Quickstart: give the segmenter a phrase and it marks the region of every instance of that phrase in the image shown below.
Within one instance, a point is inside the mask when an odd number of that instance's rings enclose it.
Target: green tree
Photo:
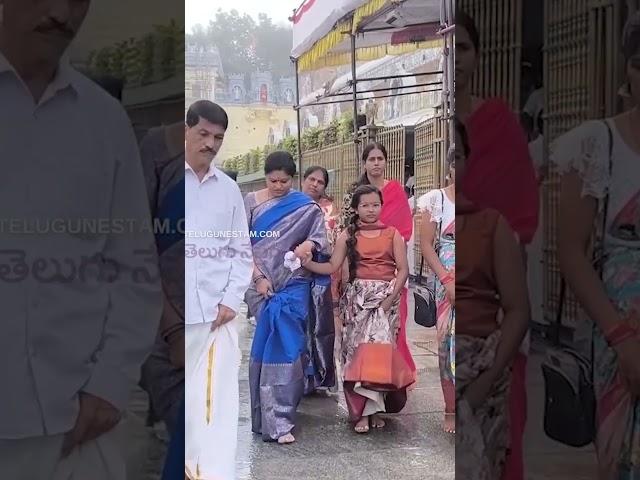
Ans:
[[[251,161],[251,154],[249,153],[245,153],[241,158],[239,162],[238,169],[239,175],[246,175],[250,173]]]
[[[193,43],[205,47],[216,46],[220,53],[223,68],[226,74],[233,73],[244,73],[248,76],[257,70],[270,71],[275,78],[294,75],[288,53],[292,50],[292,31],[290,26],[280,26],[273,23],[272,19],[265,14],[259,14],[257,22],[247,14],[241,14],[236,10],[224,11],[220,8],[216,13],[215,19],[206,27],[197,24],[187,36],[187,43]]]
[[[253,37],[255,48],[255,55],[256,67],[262,71],[271,71],[275,78],[292,76],[294,73],[292,64],[289,58],[289,53],[292,48],[292,31],[290,27],[279,26],[274,24],[271,19],[265,14],[259,14],[258,19],[258,24]]]
[[[289,152],[296,161],[298,160],[298,149],[297,138],[293,136],[289,136],[284,138],[282,142],[282,146],[281,148]]]
[[[257,147],[249,151],[250,165],[250,173],[255,173],[259,171],[261,156],[262,158],[262,148]]]
[[[330,145],[337,143],[339,136],[338,134],[339,130],[339,123],[338,119],[334,119],[326,128],[321,131],[320,136],[320,144],[325,146]]]
[[[338,122],[338,132],[337,130],[338,141],[345,142],[353,138],[353,112],[344,112]]]
[[[302,135],[302,150],[304,151],[318,148],[320,145],[320,136],[321,132],[320,128],[316,127],[310,127],[305,130]]]
[[[215,46],[219,49],[223,68],[226,73],[248,73],[255,69],[255,59],[252,47],[252,35],[256,28],[256,23],[248,14],[240,14],[236,9],[226,12],[219,9],[216,13],[215,20],[210,21],[205,34],[199,29],[195,29],[189,39],[205,47]]]

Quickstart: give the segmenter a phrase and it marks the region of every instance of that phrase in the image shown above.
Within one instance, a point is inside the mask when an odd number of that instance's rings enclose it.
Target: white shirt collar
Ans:
[[[220,173],[221,173],[215,165],[213,161],[210,165],[209,169],[200,182],[203,183],[210,178],[216,179],[216,180],[220,178]],[[196,173],[185,159],[185,171],[189,170],[193,172],[193,174],[197,177]]]
[[[47,88],[47,94],[43,96],[43,100],[47,96],[51,96],[60,91],[68,87],[73,87],[77,92],[77,86],[74,80],[74,71],[70,63],[68,56],[65,54],[60,60],[55,76]],[[22,80],[15,68],[4,55],[0,50],[0,74],[10,72],[12,73],[22,81]]]

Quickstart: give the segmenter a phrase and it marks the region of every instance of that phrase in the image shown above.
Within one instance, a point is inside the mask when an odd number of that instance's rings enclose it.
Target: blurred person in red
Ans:
[[[469,200],[478,206],[497,210],[506,220],[517,236],[524,256],[524,246],[531,242],[537,229],[539,204],[536,173],[528,149],[527,139],[518,119],[504,100],[497,98],[484,99],[471,95],[471,79],[477,67],[480,55],[480,38],[474,20],[467,14],[459,10],[456,14],[455,74],[456,116],[465,123],[468,133],[471,151],[464,180],[461,184],[461,189]],[[522,441],[526,422],[527,403],[525,386],[528,349],[528,334],[513,365],[510,402],[511,446],[504,478],[511,480],[521,480],[524,474]]]

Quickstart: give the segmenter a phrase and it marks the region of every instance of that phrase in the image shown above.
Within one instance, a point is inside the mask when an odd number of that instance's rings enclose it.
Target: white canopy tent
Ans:
[[[358,102],[371,97],[371,91],[356,88],[370,85],[371,78],[361,78],[363,74],[376,66],[376,61],[384,62],[386,57],[436,47],[442,48],[442,71],[407,75],[394,75],[383,78],[400,78],[402,87],[427,85],[415,82],[415,76],[442,73],[442,110],[446,119],[450,118],[453,107],[453,42],[454,0],[305,0],[292,17],[294,37],[292,55],[296,68],[296,80],[299,158],[301,159],[300,124],[300,109],[308,106],[344,102],[340,100],[318,103],[320,99],[335,96],[336,92],[350,88],[352,96],[354,115],[354,143],[357,139],[358,129],[357,124]],[[338,78],[329,89],[325,88],[314,91],[301,102],[299,88],[299,72],[333,66],[346,65],[351,63],[351,73]],[[411,94],[414,88],[404,88],[391,96]],[[450,131],[445,136],[445,148],[449,145]],[[357,67],[357,61],[367,61],[364,65]],[[413,81],[405,79],[413,76]]]
[[[350,36],[358,36],[357,55],[359,60],[373,60],[388,54],[407,52],[412,48],[424,48],[426,43],[442,43],[437,31],[443,24],[442,12],[444,0],[306,0],[293,15],[293,47],[291,56],[298,61],[299,72],[329,65],[349,64],[351,45]]]

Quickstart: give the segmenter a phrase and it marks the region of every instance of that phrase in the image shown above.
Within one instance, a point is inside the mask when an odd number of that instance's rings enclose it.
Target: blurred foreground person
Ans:
[[[503,477],[507,453],[510,445],[510,417],[508,408],[512,366],[527,329],[529,314],[526,277],[523,261],[515,235],[503,217],[495,210],[476,206],[457,188],[456,193],[456,287],[455,378],[457,401],[456,476],[472,480],[499,479]],[[456,119],[455,158],[458,181],[464,181],[467,158],[470,152],[465,129]]]
[[[5,368],[0,369],[0,381],[4,394],[0,396],[0,478],[27,480],[124,480],[126,473],[122,417],[134,385],[139,379],[140,366],[151,350],[162,308],[155,244],[151,233],[138,147],[129,119],[117,100],[71,67],[64,54],[83,23],[91,2],[87,0],[3,0],[0,4],[0,157],[5,175],[0,176],[0,218],[15,222],[0,238],[0,304],[3,310],[3,331],[0,342]]]
[[[529,153],[526,136],[517,117],[502,98],[482,98],[471,95],[471,80],[480,60],[480,37],[474,19],[461,10],[456,14],[455,76],[456,114],[465,125],[468,132],[471,151],[467,164],[465,179],[459,186],[467,198],[479,207],[494,209],[502,215],[516,235],[524,257],[526,246],[530,244],[538,228],[539,199],[536,173]],[[505,480],[524,480],[523,441],[527,411],[526,373],[529,348],[528,333],[514,361],[509,406],[511,443],[507,461]]]
[[[635,106],[629,111],[609,119],[588,121],[558,139],[552,146],[552,160],[562,173],[560,197],[558,250],[562,274],[587,316],[578,328],[588,339],[593,335],[592,348],[595,394],[597,406],[595,443],[598,459],[600,480],[630,480],[640,477],[640,361],[640,141],[640,16],[640,12],[630,18],[624,31],[623,46],[628,87]],[[594,225],[604,225],[597,230],[594,264],[591,252],[584,248],[590,244]]]
[[[142,386],[149,393],[151,418],[157,415],[163,420],[171,439],[166,462],[174,466],[172,471],[182,475],[184,468],[184,351],[185,331],[184,314],[185,304],[184,233],[181,228],[185,213],[184,168],[185,156],[184,121],[152,129],[142,140],[140,149],[152,219],[170,228],[158,230],[156,236],[164,301],[162,316],[154,349],[142,368]]]

